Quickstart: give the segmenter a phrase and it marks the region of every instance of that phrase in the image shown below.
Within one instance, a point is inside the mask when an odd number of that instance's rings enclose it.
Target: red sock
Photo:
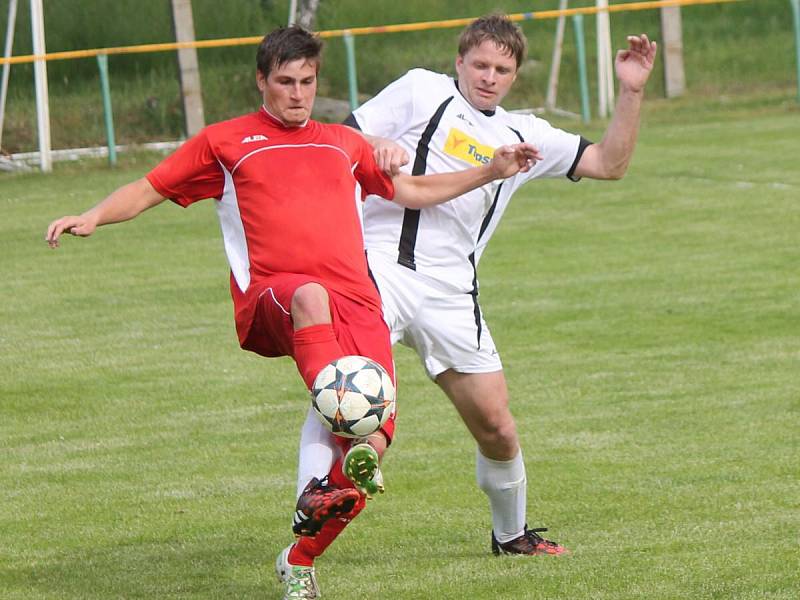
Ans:
[[[333,518],[326,522],[315,537],[300,537],[289,553],[289,562],[294,565],[312,566],[315,558],[319,557],[344,529],[350,521],[356,517],[366,505],[366,498],[362,496],[344,520],[340,518]],[[356,487],[342,472],[342,459],[338,458],[329,474],[329,484],[343,489]]]
[[[294,359],[301,376],[309,389],[313,386],[313,382],[322,368],[330,362],[344,355],[338,342],[331,324],[322,324],[305,327],[294,331],[293,341],[294,347]]]
[[[342,470],[343,458],[339,457],[335,462],[328,475],[329,485],[342,489],[355,488],[354,483],[348,478],[344,474]],[[342,451],[346,453],[346,449]]]

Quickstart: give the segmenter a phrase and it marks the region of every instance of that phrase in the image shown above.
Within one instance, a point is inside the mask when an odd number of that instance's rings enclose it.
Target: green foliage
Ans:
[[[746,0],[730,4],[686,7],[682,9],[687,83],[692,96],[709,96],[758,90],[786,90],[796,84],[790,4],[787,0]],[[177,139],[183,128],[174,52],[110,56],[111,85],[117,138],[119,143]],[[44,4],[48,51],[57,51],[171,41],[173,37],[168,3],[162,0],[140,0],[134,3],[105,0],[50,0]],[[451,73],[459,28],[358,36],[356,40],[359,91],[368,97],[413,66],[420,66]],[[457,4],[419,0],[402,2],[350,0],[322,0],[317,25],[319,30],[471,17],[496,9],[509,13],[556,9],[558,0],[512,0],[490,3],[480,0],[466,0]],[[104,144],[105,138],[96,62],[92,59],[49,62],[54,148]],[[250,111],[260,103],[254,84],[254,46],[199,50],[207,122],[212,122]],[[197,39],[214,39],[260,35],[285,22],[288,2],[228,0],[223,5],[213,0],[193,0],[193,11]],[[550,68],[555,20],[521,22],[530,44],[529,58],[505,104],[509,108],[542,107]],[[13,152],[36,149],[31,66],[13,66],[3,149]],[[327,39],[319,94],[345,100],[348,96],[345,50],[340,38]],[[567,25],[559,91],[559,106],[579,113],[576,58],[571,24]],[[625,34],[645,31],[658,40],[660,27],[658,10],[612,14],[613,46],[623,47]],[[30,54],[30,30],[27,3],[20,3],[14,54]],[[585,23],[591,98],[596,98],[594,18],[587,17]],[[660,60],[649,86],[652,97],[664,94]],[[591,6],[594,0],[573,0],[569,6]],[[5,26],[6,11],[0,9],[0,28]]]
[[[639,146],[628,177],[621,182],[539,181],[522,189],[481,263],[481,303],[503,356],[528,470],[530,524],[550,526],[552,537],[573,550],[566,559],[499,560],[490,556],[488,503],[474,484],[474,446],[447,399],[425,376],[413,353],[397,348],[400,413],[397,439],[384,462],[388,493],[376,499],[317,564],[324,598],[495,598],[792,600],[799,596],[797,431],[800,426],[800,334],[798,248],[800,174],[796,167],[800,120],[791,95],[749,98],[746,102],[648,101]],[[80,211],[151,167],[156,157],[125,154],[117,171],[98,163],[58,164],[54,174],[3,176],[0,236],[5,278],[0,315],[0,592],[4,600],[142,598],[279,598],[272,570],[273,557],[290,541],[297,435],[309,404],[291,360],[265,360],[237,349],[219,229],[210,200],[184,211],[168,203],[129,223],[103,228],[88,240],[69,238],[54,252],[42,240],[49,219]]]

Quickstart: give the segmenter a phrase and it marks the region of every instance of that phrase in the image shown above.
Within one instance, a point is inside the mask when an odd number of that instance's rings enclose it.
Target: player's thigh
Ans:
[[[403,341],[418,353],[430,377],[434,379],[441,373],[449,369],[462,373],[490,373],[502,370],[502,364],[490,331],[470,294],[460,293],[439,292],[426,298],[424,305],[417,312],[413,320],[406,328]]]
[[[252,295],[255,308],[245,348],[266,356],[294,355],[293,345],[294,325],[291,312],[292,300],[298,288],[311,283],[322,285],[315,278],[304,275],[283,274],[253,283],[247,294]]]
[[[392,344],[402,341],[404,330],[409,322],[411,322],[428,292],[422,280],[416,272],[400,265],[378,253],[372,251],[368,256],[370,267],[370,273],[381,297],[383,317],[389,329]]]
[[[388,327],[377,309],[355,302],[331,291],[331,304],[334,330],[339,344],[343,352],[348,355],[360,355],[374,360],[383,366],[394,381],[394,368]]]

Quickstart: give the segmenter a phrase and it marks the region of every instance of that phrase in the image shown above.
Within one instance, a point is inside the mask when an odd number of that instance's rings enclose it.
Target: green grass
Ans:
[[[481,264],[482,305],[503,356],[528,469],[530,525],[550,525],[552,537],[574,551],[567,559],[495,559],[489,553],[488,503],[474,484],[474,445],[444,395],[427,381],[413,353],[397,348],[400,406],[399,435],[384,464],[388,487],[317,564],[325,598],[740,599],[795,599],[800,593],[798,464],[800,331],[798,111],[787,96],[723,104],[649,102],[636,158],[626,179],[618,183],[545,181],[527,186],[516,199]],[[308,402],[289,359],[265,360],[237,349],[219,228],[210,202],[185,210],[163,206],[128,224],[107,227],[88,240],[68,238],[57,252],[48,250],[42,239],[48,221],[66,212],[79,211],[146,170],[156,158],[128,155],[114,172],[99,162],[57,167],[55,174],[3,176],[0,244],[4,277],[0,321],[0,595],[4,600],[142,598],[278,598],[271,561],[289,541],[297,436]]]

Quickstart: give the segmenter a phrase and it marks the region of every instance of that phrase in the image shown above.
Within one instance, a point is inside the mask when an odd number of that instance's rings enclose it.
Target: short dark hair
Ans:
[[[458,53],[462,57],[471,49],[480,45],[485,41],[492,41],[515,58],[517,67],[520,67],[525,58],[527,49],[527,42],[522,30],[505,15],[498,13],[493,13],[479,18],[472,22],[464,29],[459,38]]]
[[[316,35],[300,26],[293,25],[291,26],[277,28],[265,36],[259,45],[257,52],[257,67],[266,79],[273,68],[277,68],[289,62],[299,59],[307,59],[312,62],[316,62],[318,72],[321,62],[322,42]]]

